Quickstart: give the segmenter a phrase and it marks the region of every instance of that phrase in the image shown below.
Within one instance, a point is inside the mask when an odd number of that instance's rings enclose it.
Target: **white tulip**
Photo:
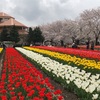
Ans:
[[[92,99],[94,100],[98,100],[97,99],[99,95],[97,94],[93,94],[93,95]]]
[[[97,91],[100,92],[100,84],[97,88]]]
[[[94,84],[90,84],[88,87],[88,91],[89,93],[93,93],[93,92],[96,88]]]

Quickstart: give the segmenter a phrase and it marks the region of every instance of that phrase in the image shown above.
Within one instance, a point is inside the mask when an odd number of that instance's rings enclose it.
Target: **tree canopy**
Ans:
[[[27,41],[29,44],[32,43],[35,45],[37,43],[43,43],[43,42],[45,38],[43,37],[41,29],[38,27],[34,28],[34,30],[32,30],[31,26],[29,29],[28,37]]]
[[[16,43],[20,41],[18,40],[20,40],[18,31],[15,25],[13,26],[12,27],[9,34],[10,36],[10,40]]]
[[[6,27],[4,26],[2,31],[0,35],[0,41],[8,41],[9,40],[8,35],[8,31]]]
[[[20,40],[18,31],[15,25],[11,27],[9,31],[4,25],[4,27],[1,33],[0,37],[0,41],[11,41],[16,43],[20,41],[18,40]]]

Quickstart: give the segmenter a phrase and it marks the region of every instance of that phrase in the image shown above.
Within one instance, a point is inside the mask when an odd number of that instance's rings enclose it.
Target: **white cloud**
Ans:
[[[26,25],[31,26],[43,24],[49,23],[53,21],[66,19],[69,18],[73,18],[73,19],[77,17],[83,10],[95,8],[99,7],[100,1],[100,0],[0,0],[0,11],[4,11],[4,12],[9,14],[14,17],[19,21]]]

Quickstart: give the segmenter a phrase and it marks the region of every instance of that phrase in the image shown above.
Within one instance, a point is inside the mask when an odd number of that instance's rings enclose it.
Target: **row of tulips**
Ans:
[[[100,100],[100,74],[92,75],[91,73],[87,73],[86,71],[78,69],[78,67],[74,67],[67,65],[63,65],[63,64],[49,58],[50,57],[45,57],[42,55],[38,53],[32,52],[34,51],[27,50],[23,48],[15,48],[19,51],[28,57],[37,62],[37,64],[41,65],[41,69],[43,70],[44,68],[49,74],[51,73],[55,80],[61,83],[64,87],[69,89],[73,91],[83,100]]]
[[[55,90],[52,84],[50,83],[48,78],[44,78],[42,74],[41,74],[39,70],[38,70],[29,62],[17,51],[13,48],[6,48],[6,52],[4,61],[4,65],[2,71],[2,75],[0,81],[0,100],[63,100],[63,97],[59,94],[61,94],[61,91],[59,90]]]
[[[54,46],[50,47],[44,46],[35,46],[35,48],[37,48],[49,50],[53,51],[60,52],[68,54],[69,54],[73,55],[71,54],[78,56],[88,58],[100,60],[100,51],[86,50],[77,49],[67,48],[66,48],[52,47]],[[33,45],[33,47],[34,47],[34,46]]]
[[[0,48],[0,54],[3,50],[3,48]]]
[[[100,69],[100,61],[90,60],[91,59],[82,58],[75,56],[70,55],[68,54],[64,54],[56,52],[46,50],[37,48],[29,47],[23,47],[26,49],[34,51],[39,53],[48,55],[57,59],[62,59],[60,60],[66,61],[70,66],[73,62],[74,65],[81,67],[83,67],[83,69],[90,69],[91,72],[91,69],[99,69]],[[100,71],[98,70],[98,73],[100,73]],[[95,70],[92,71],[94,72]]]
[[[100,45],[95,45],[94,49],[96,50],[94,51],[99,50],[100,50]],[[79,45],[78,47],[81,49],[86,49],[86,45]]]

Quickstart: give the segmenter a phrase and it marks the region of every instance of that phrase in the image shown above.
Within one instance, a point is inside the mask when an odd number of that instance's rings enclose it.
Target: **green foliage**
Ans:
[[[19,34],[15,25],[14,26],[13,25],[9,31],[8,31],[6,27],[4,25],[4,27],[1,33],[0,37],[0,41],[11,41],[16,43],[20,40],[19,35]]]
[[[44,37],[42,36],[42,32],[39,27],[37,27],[33,30],[34,36],[34,40],[33,41],[34,43],[39,42],[43,42],[44,41]]]
[[[33,31],[32,28],[29,28],[29,32],[27,41],[29,44],[32,43],[36,44],[37,43],[42,43],[43,42],[45,38],[42,36],[42,32],[39,27],[36,27]]]
[[[15,25],[13,26],[12,27],[10,31],[10,40],[16,43],[20,41],[18,40],[20,40],[18,31]]]
[[[28,34],[27,39],[28,44],[31,44],[32,40],[34,40],[33,31],[31,27],[30,26]]]
[[[9,36],[7,28],[4,26],[2,31],[0,35],[0,41],[8,41],[9,40]]]

